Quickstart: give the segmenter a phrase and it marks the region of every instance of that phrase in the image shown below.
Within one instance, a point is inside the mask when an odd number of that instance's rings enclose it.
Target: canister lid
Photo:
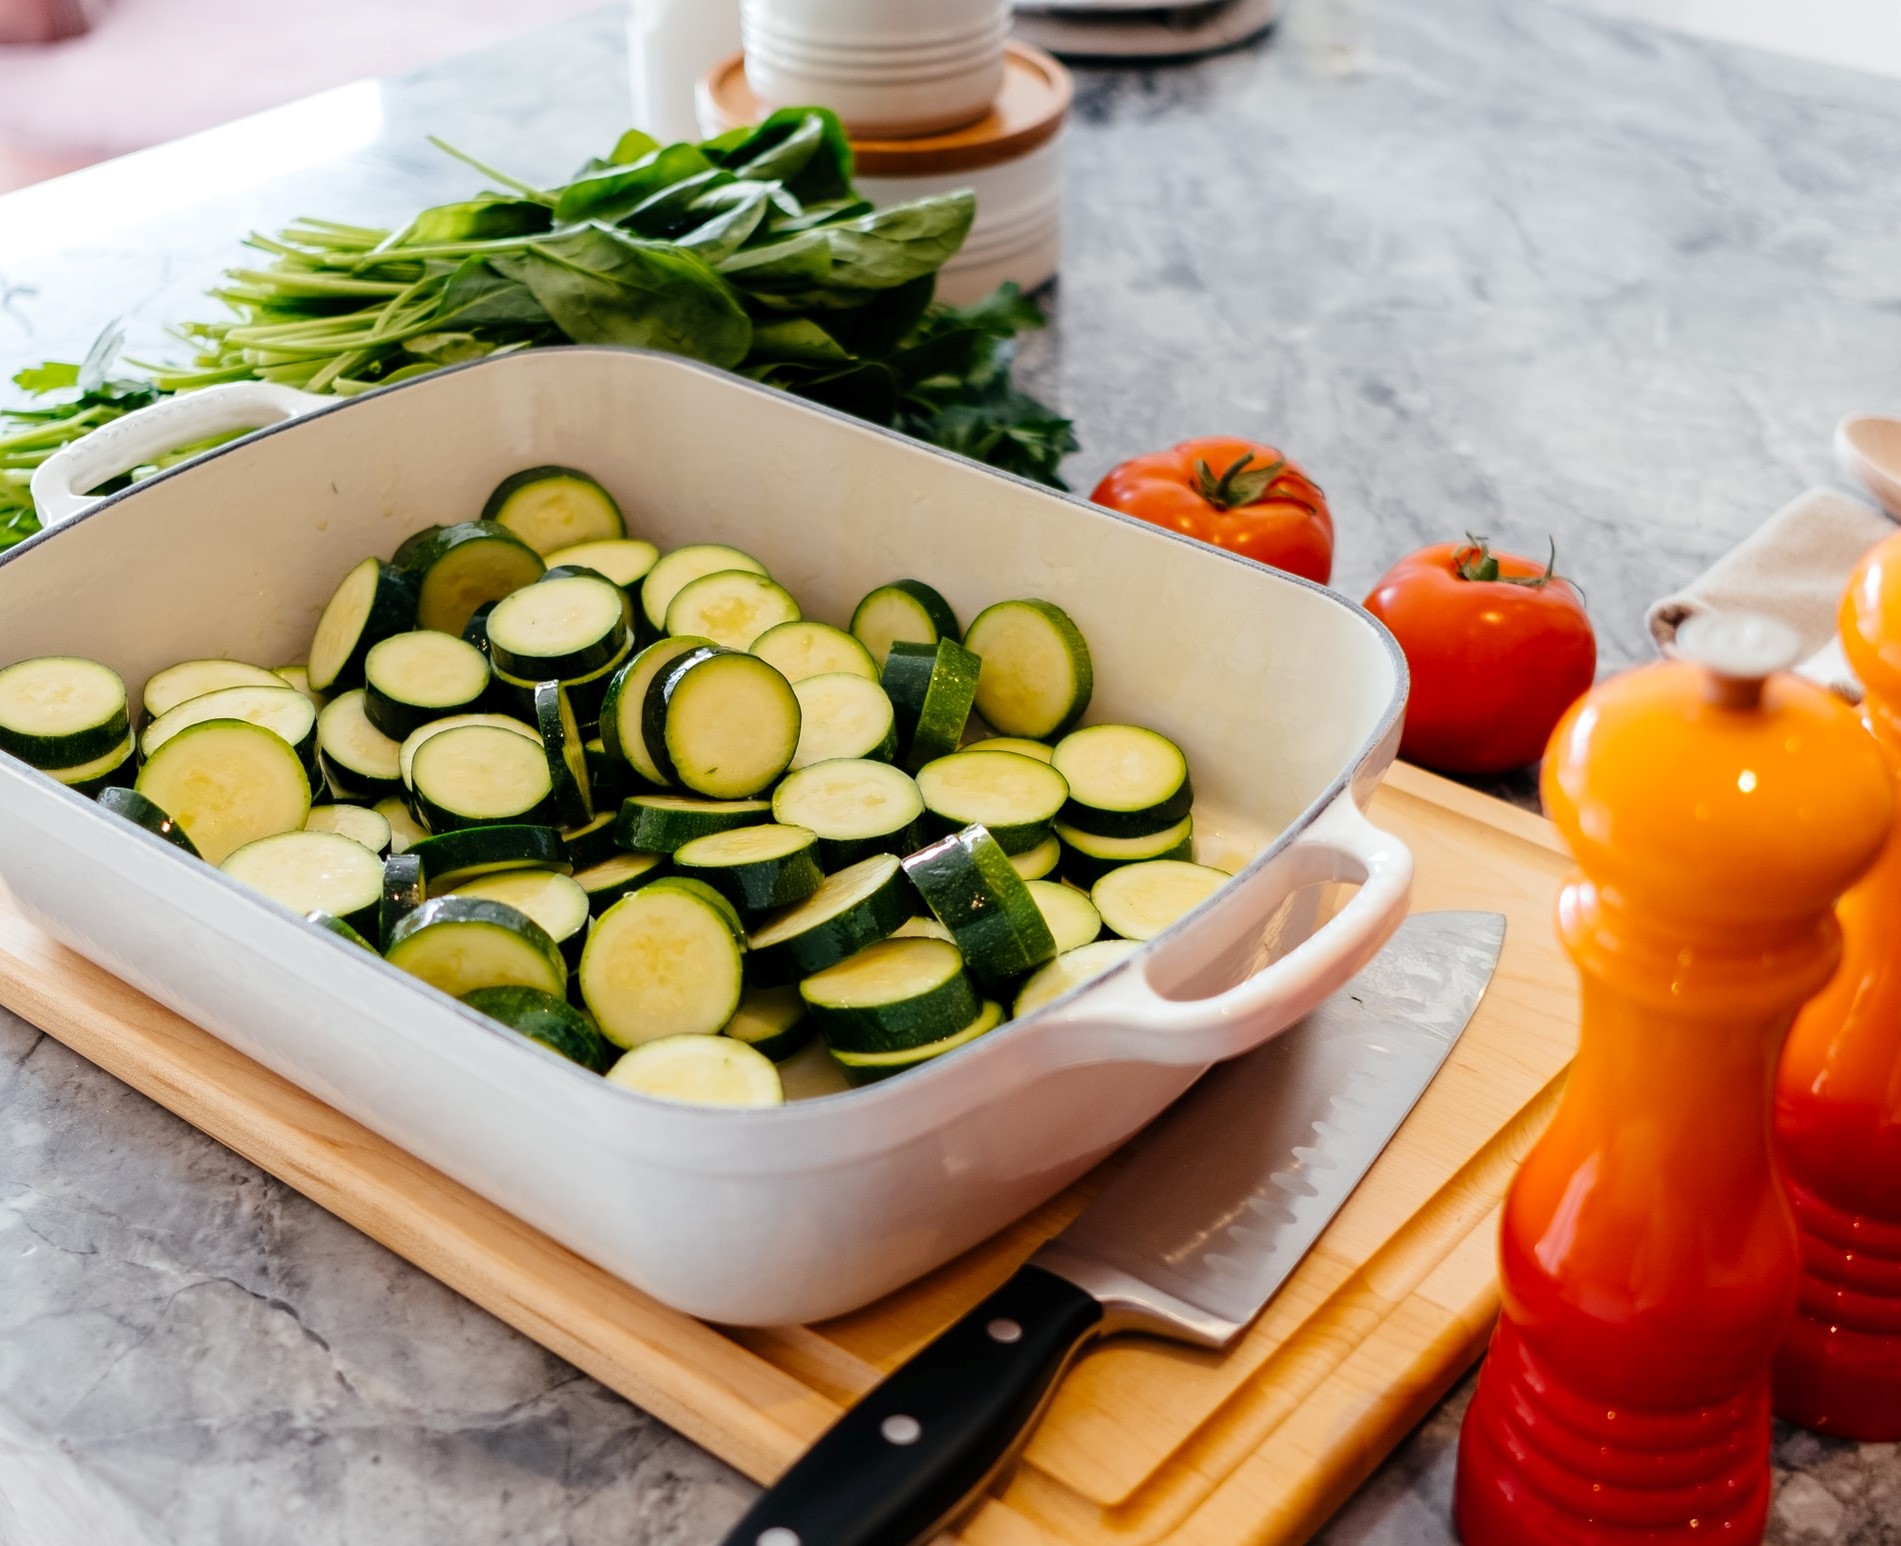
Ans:
[[[1004,84],[990,114],[972,125],[941,134],[911,139],[854,139],[853,146],[858,173],[876,177],[907,177],[965,172],[1015,160],[1054,138],[1065,122],[1073,94],[1072,77],[1062,65],[1041,50],[1013,41],[1006,48]],[[759,121],[767,114],[746,80],[743,55],[735,55],[715,67],[702,81],[699,93],[703,117],[709,111],[716,122],[704,126],[714,133]]]

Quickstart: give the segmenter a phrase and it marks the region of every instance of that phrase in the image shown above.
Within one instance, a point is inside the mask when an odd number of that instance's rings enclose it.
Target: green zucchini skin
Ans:
[[[761,988],[785,986],[837,964],[867,946],[887,937],[916,912],[916,894],[895,857],[880,854],[829,877],[813,896],[765,919],[753,930],[747,961],[748,980]],[[814,914],[811,923],[795,933],[784,934],[786,927],[821,905],[829,889],[868,880],[888,865],[889,875],[848,907],[823,917]]]
[[[479,988],[463,996],[462,1002],[524,1037],[597,1074],[604,1074],[619,1056],[588,1017],[564,1001],[539,990],[517,986]]]
[[[30,684],[37,678],[42,688],[49,685],[48,679],[79,671],[89,677],[110,701],[97,706],[102,712],[91,722],[57,734],[38,733],[0,721],[0,750],[42,770],[69,769],[94,763],[114,752],[130,735],[130,718],[125,684],[117,674],[96,661],[70,656],[53,656],[21,661],[0,671],[0,684],[12,679]]]
[[[417,591],[416,625],[460,636],[476,608],[486,602],[495,602],[537,579],[546,569],[539,555],[512,532],[493,522],[473,521],[442,527],[414,545],[398,549]],[[444,566],[458,551],[479,543],[491,544],[490,572],[479,585],[452,584],[453,569]],[[471,556],[465,554],[452,568],[461,568]]]
[[[960,743],[977,695],[981,663],[980,658],[953,640],[941,638],[933,647],[901,641],[892,644],[880,681],[895,710],[901,750],[900,764],[914,773],[927,763],[954,752]]]
[[[597,733],[583,744],[590,774],[590,785],[595,794],[597,809],[616,812],[625,799],[646,789],[646,784],[628,765],[607,751],[603,738]]]
[[[550,772],[552,815],[560,827],[581,827],[594,820],[595,812],[583,739],[566,689],[557,680],[539,683],[533,694],[534,721],[542,740]]]
[[[513,968],[523,968],[532,960],[535,982],[513,983],[505,978],[475,983],[458,990],[455,997],[479,987],[519,985],[537,987],[553,995],[565,990],[569,971],[557,945],[540,926],[513,907],[484,899],[449,896],[428,900],[400,918],[384,954],[392,963],[426,981],[431,980],[413,969],[413,955],[404,948],[435,928],[470,927],[494,930],[509,937],[517,948]]]
[[[1193,861],[1193,820],[1191,816],[1163,832],[1132,839],[1113,839],[1079,831],[1060,819],[1056,824],[1056,834],[1061,843],[1060,869],[1063,879],[1089,890],[1107,873],[1123,865],[1161,859]]]
[[[593,736],[600,727],[604,705],[613,681],[633,657],[633,645],[629,642],[618,656],[607,665],[585,676],[561,681],[561,686],[566,690],[578,727],[584,736]],[[495,705],[499,711],[530,719],[534,716],[534,691],[541,683],[517,678],[496,668],[493,673]]]
[[[832,1051],[860,1053],[900,1052],[940,1040],[961,1030],[979,1013],[980,1002],[969,973],[958,964],[957,947],[936,940],[911,938],[876,942],[859,955],[867,959],[898,951],[894,959],[918,959],[940,975],[917,991],[890,1002],[847,1004],[833,997],[833,980],[821,971],[800,982],[800,992]],[[853,957],[832,970],[840,972],[851,969]]]
[[[480,875],[518,868],[544,868],[572,874],[574,864],[559,830],[543,825],[519,824],[466,828],[425,838],[406,852],[420,861],[427,886],[439,892]]]
[[[382,895],[378,915],[378,936],[383,948],[387,949],[397,925],[407,914],[423,904],[426,899],[425,871],[422,862],[413,851],[392,855],[385,859]]]
[[[655,873],[654,884],[661,889],[685,891],[711,906],[722,917],[735,941],[744,947],[747,937],[746,927],[737,908],[725,896],[702,880],[667,871]]]
[[[496,603],[486,618],[490,657],[496,667],[514,680],[578,680],[596,673],[622,656],[631,640],[626,625],[627,604],[624,593],[603,576],[591,572],[572,570],[557,576],[544,572],[534,585],[527,586]],[[556,593],[538,587],[568,581],[567,591],[588,594],[602,607],[612,611],[612,621],[594,637],[575,640],[573,647],[552,654],[511,650],[504,641],[519,631],[518,611],[533,608],[545,597]]]
[[[795,755],[802,712],[791,684],[770,664],[747,653],[714,645],[695,649],[664,665],[649,684],[642,709],[641,731],[647,757],[669,783],[715,798],[749,799],[769,789],[784,773]],[[771,710],[777,717],[777,724],[757,725],[761,754],[736,773],[729,764],[716,775],[695,761],[690,747],[679,743],[678,721],[689,700],[714,689],[714,678],[749,680],[748,692],[762,691],[773,700]],[[763,742],[767,732],[776,735],[776,744]]]
[[[1003,1023],[1005,1015],[1002,1005],[994,1001],[985,1001],[972,1021],[959,1032],[934,1042],[897,1052],[863,1053],[833,1048],[830,1055],[853,1086],[868,1085],[921,1066],[974,1041]]]
[[[129,733],[121,745],[96,761],[75,767],[41,770],[82,797],[93,798],[112,788],[130,787],[134,782],[139,766],[135,739]]]
[[[478,711],[491,692],[492,678],[485,670],[478,681],[473,681],[467,694],[458,702],[428,705],[408,701],[373,678],[372,663],[365,661],[365,714],[372,726],[385,736],[400,743],[417,730],[437,719]],[[477,654],[484,653],[471,643]]]
[[[306,914],[306,920],[315,926],[374,955],[380,954],[376,947],[348,922],[327,912],[316,910]]]
[[[475,609],[460,635],[464,641],[481,651],[490,661],[493,667],[493,653],[487,633],[487,618],[498,603],[491,601],[482,604]]]
[[[115,786],[101,790],[97,802],[104,808],[174,845],[194,858],[203,858],[190,838],[172,817],[154,802],[132,788]]]
[[[575,871],[574,878],[589,893],[591,914],[597,917],[624,896],[667,878],[668,868],[665,856],[617,852],[607,859]]]
[[[933,914],[951,931],[973,974],[987,987],[1000,987],[1055,957],[1055,940],[1034,898],[1000,846],[982,825],[972,825],[904,859],[904,868]]]
[[[1052,764],[1072,785],[1060,819],[1077,831],[1108,838],[1138,838],[1165,831],[1191,814],[1195,794],[1186,757],[1178,745],[1159,733],[1140,726],[1109,724],[1092,726],[1070,733],[1052,751]],[[1152,783],[1145,777],[1134,800],[1125,796],[1131,747],[1139,749],[1138,756],[1154,761]],[[1112,792],[1123,797],[1112,802],[1101,797]],[[1105,761],[1112,773],[1104,780]]]
[[[816,838],[808,833],[805,845],[785,855],[740,863],[698,863],[694,844],[685,845],[673,855],[676,870],[685,877],[697,879],[713,887],[744,915],[755,915],[803,900],[819,889],[824,877],[816,858]]]
[[[633,795],[622,803],[612,839],[623,850],[670,854],[695,839],[742,826],[768,823],[774,819],[770,800],[715,801],[664,795]]]
[[[620,851],[614,836],[619,813],[610,810],[596,816],[587,823],[562,830],[561,834],[575,870],[581,870],[606,861]]]
[[[397,563],[372,558],[355,565],[338,586],[341,591],[359,567],[372,563],[376,565],[376,577],[368,610],[357,636],[332,673],[325,677],[321,665],[305,677],[313,691],[324,695],[362,685],[363,670],[369,650],[384,639],[415,628],[418,608],[417,579]]]
[[[851,620],[848,631],[862,643],[880,666],[879,649],[900,641],[933,645],[941,639],[961,640],[962,634],[953,609],[941,594],[923,581],[903,579],[875,588],[860,601]],[[887,635],[879,630],[876,617],[882,612],[887,615],[908,610],[923,625],[901,634]]]
[[[580,542],[625,537],[625,518],[613,497],[599,482],[586,473],[570,467],[551,464],[524,469],[502,480],[485,503],[479,519],[501,525],[542,554]],[[563,533],[558,541],[544,547],[534,540],[532,515],[520,508],[528,502],[522,497],[546,484],[567,485],[595,508],[593,517],[598,529],[579,534]]]

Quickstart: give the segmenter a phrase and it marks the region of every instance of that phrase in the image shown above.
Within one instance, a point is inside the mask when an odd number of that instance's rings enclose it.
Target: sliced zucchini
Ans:
[[[744,552],[725,544],[687,544],[663,555],[656,561],[643,580],[641,602],[645,619],[657,631],[664,631],[668,609],[676,595],[690,583],[706,575],[722,571],[742,570],[764,575],[767,571],[764,565]]]
[[[597,808],[610,813],[626,798],[639,791],[645,785],[626,763],[608,753],[601,736],[597,734],[583,743],[590,774],[590,785],[594,792]]]
[[[109,787],[99,793],[98,804],[151,833],[164,839],[196,858],[200,856],[190,837],[171,815],[136,789],[125,787]]]
[[[995,604],[978,615],[965,635],[965,644],[985,662],[976,697],[976,710],[987,724],[1002,735],[1050,740],[1067,732],[1084,714],[1093,690],[1093,672],[1087,642],[1066,613],[1052,603],[1040,600],[1019,600]]]
[[[484,726],[468,726],[432,736],[418,748],[410,769],[417,813],[434,834],[487,825],[550,825],[552,782],[547,755],[541,741],[530,742],[510,731]]]
[[[149,757],[137,775],[136,790],[172,816],[206,861],[218,865],[239,848],[258,839],[302,829],[310,808],[310,781],[300,758],[279,735],[243,720],[212,720],[181,730]]]
[[[445,731],[473,726],[485,726],[509,731],[532,741],[538,741],[540,737],[535,727],[513,716],[482,712],[447,716],[424,725],[411,733],[402,741],[399,753],[399,775],[404,786],[409,787],[412,777],[412,765],[417,751],[431,736]]]
[[[922,797],[912,777],[887,763],[858,759],[841,759],[817,763],[789,774],[776,788],[771,801],[774,821],[806,828],[818,835],[818,861],[828,871],[841,869],[875,853],[904,854],[916,846],[916,828],[924,809]]]
[[[561,548],[544,556],[549,567],[580,567],[599,573],[621,588],[633,600],[637,601],[642,582],[657,560],[660,553],[653,543],[642,540],[625,538],[592,541]]]
[[[319,910],[308,913],[305,919],[318,928],[374,955],[378,954],[376,947],[359,932],[345,921]]]
[[[555,821],[563,827],[582,826],[594,819],[591,782],[583,741],[566,689],[557,681],[540,683],[535,692],[535,713],[551,785],[551,804]]]
[[[301,663],[272,668],[271,674],[307,697],[320,709],[326,700],[324,695],[310,686],[307,667]]]
[[[951,932],[976,978],[987,986],[1001,985],[1055,957],[1055,940],[1034,899],[1001,848],[983,827],[972,825],[904,859],[904,867],[929,909]]]
[[[385,949],[391,943],[397,923],[427,900],[427,881],[423,862],[414,852],[389,856],[382,865],[382,885],[376,937]]]
[[[1059,818],[1054,827],[1063,849],[1061,864],[1065,878],[1081,886],[1091,887],[1112,869],[1127,864],[1159,860],[1193,860],[1193,820],[1192,815],[1160,833],[1131,838],[1109,838],[1077,830]]]
[[[305,696],[280,682],[270,687],[244,686],[223,689],[191,698],[146,725],[140,738],[142,754],[148,758],[176,734],[189,726],[212,720],[242,720],[272,731],[293,748],[308,770],[316,767],[318,711]]]
[[[692,638],[662,639],[646,647],[613,677],[602,708],[600,726],[604,748],[609,756],[626,763],[643,781],[657,786],[667,781],[647,751],[644,738],[644,706],[653,681],[665,667],[695,651],[711,646],[711,640]]]
[[[1053,765],[1069,783],[1069,800],[1062,817],[1074,829],[1108,837],[1142,837],[1167,829],[1189,815],[1194,800],[1187,759],[1176,744],[1152,730],[1129,725],[1104,724],[1087,727],[1067,735],[1054,749]]]
[[[971,744],[966,749],[971,750],[1012,752],[1021,755],[1028,756],[1045,763],[1053,762],[1054,747],[1044,742],[1025,738],[993,736]]]
[[[850,632],[864,645],[878,667],[882,670],[892,644],[899,641],[933,646],[941,639],[959,640],[960,632],[956,617],[948,602],[934,589],[920,581],[906,579],[872,590],[858,605],[851,620]]]
[[[727,922],[735,940],[743,948],[747,938],[745,925],[737,908],[728,899],[702,880],[667,872],[654,880],[653,885],[664,890],[678,890],[692,894],[714,908]]]
[[[945,638],[933,646],[900,641],[893,644],[886,657],[881,681],[896,713],[903,765],[914,771],[926,763],[957,750],[979,688],[981,659],[955,642]]]
[[[429,837],[428,833],[416,820],[401,797],[391,795],[378,800],[373,808],[388,821],[391,831],[390,854],[404,853]]]
[[[309,651],[307,678],[310,687],[325,695],[337,688],[358,685],[369,650],[382,639],[415,628],[419,603],[415,579],[397,566],[371,556],[354,565],[341,581],[320,617]]]
[[[748,650],[769,629],[801,619],[801,609],[789,593],[767,576],[747,569],[716,571],[689,582],[678,591],[666,609],[665,628],[669,636],[704,636],[729,649]]]
[[[776,1064],[794,1055],[811,1041],[815,1025],[796,986],[772,988],[748,988],[743,995],[739,1008],[724,1029],[723,1034],[752,1048]]]
[[[66,768],[51,768],[41,771],[82,796],[95,797],[110,788],[131,786],[137,767],[135,738],[129,733],[119,745],[93,761]]]
[[[745,914],[754,914],[798,902],[818,891],[824,878],[816,857],[816,836],[807,828],[764,823],[705,836],[682,846],[672,857],[680,874],[706,882]]]
[[[485,620],[490,656],[498,670],[521,681],[570,680],[588,676],[616,658],[628,643],[625,594],[602,576],[573,574],[524,587],[498,602]]]
[[[589,936],[579,967],[579,984],[585,1002],[609,1041],[626,1048],[673,1035],[716,1035],[739,1007],[743,982],[741,948],[720,908],[688,890],[646,887],[621,898],[599,917]]]
[[[760,634],[749,647],[750,652],[771,663],[795,685],[806,678],[835,673],[849,673],[877,681],[880,670],[863,644],[848,633],[821,622],[804,620],[783,622]]]
[[[666,865],[665,856],[647,853],[618,853],[610,858],[576,871],[574,878],[589,895],[591,911],[598,915],[626,895],[662,878]]]
[[[1205,901],[1233,877],[1220,870],[1174,859],[1132,863],[1113,869],[1096,882],[1090,897],[1108,928],[1122,938],[1141,941],[1153,938]]]
[[[1054,938],[1059,955],[1094,942],[1101,934],[1103,918],[1090,896],[1068,885],[1042,880],[1033,880],[1025,882]]]
[[[186,661],[160,671],[148,679],[141,695],[147,720],[157,718],[188,699],[225,688],[239,686],[302,687],[278,672],[233,660],[219,658]],[[0,673],[0,682],[4,682],[5,673]]]
[[[498,485],[484,505],[480,519],[507,528],[540,555],[581,542],[623,538],[625,531],[624,517],[611,495],[587,474],[561,466],[539,466],[513,474]]]
[[[473,645],[447,633],[419,630],[393,635],[370,649],[364,667],[366,690],[365,711],[370,723],[385,735],[399,742],[432,721],[473,710],[487,692],[491,681],[488,659]]]
[[[754,656],[720,648],[703,648],[666,665],[647,688],[642,727],[646,752],[667,781],[715,799],[749,798],[770,787],[788,768],[799,741],[802,709],[792,687],[776,669]]]
[[[379,857],[389,852],[392,834],[390,822],[384,815],[373,809],[355,804],[338,803],[314,806],[305,823],[305,830],[336,833],[357,842]]]
[[[474,990],[462,998],[465,1004],[526,1038],[595,1073],[604,1073],[615,1061],[615,1053],[591,1021],[567,1002],[537,989],[522,987],[487,987]]]
[[[975,749],[936,759],[920,768],[915,778],[937,836],[977,823],[986,827],[1007,855],[1034,849],[1053,834],[1052,823],[1069,796],[1064,776],[1046,763],[1014,753]]]
[[[622,1055],[606,1075],[608,1082],[650,1097],[691,1104],[761,1109],[782,1104],[785,1096],[776,1067],[769,1058],[741,1042],[723,1037],[676,1035],[647,1042]]]
[[[458,885],[453,895],[480,897],[509,904],[539,924],[560,948],[571,971],[578,964],[591,916],[590,898],[586,890],[571,877],[558,871],[521,869],[485,875]]]
[[[457,999],[485,987],[524,986],[558,997],[564,994],[568,972],[557,946],[540,926],[511,906],[486,899],[450,896],[429,900],[399,919],[384,955],[389,962]]]
[[[483,875],[518,869],[570,870],[573,864],[559,832],[551,827],[539,825],[504,825],[469,828],[426,837],[407,850],[421,863],[429,888],[442,893]]]
[[[974,1019],[960,1031],[938,1041],[899,1051],[866,1053],[833,1050],[832,1057],[854,1086],[872,1083],[922,1065],[970,1043],[1000,1025],[1004,1019],[1003,1007],[995,1001],[985,1001]]]
[[[597,733],[602,707],[613,678],[634,656],[631,637],[619,655],[600,669],[585,676],[562,680],[579,727],[585,736]],[[533,692],[539,684],[496,669],[494,674],[497,700],[505,707],[525,717],[533,717]]]
[[[773,821],[773,802],[760,799],[720,801],[665,794],[643,794],[630,797],[622,805],[613,839],[621,848],[650,853],[671,853],[695,839],[739,827]]]
[[[365,689],[357,688],[331,699],[318,714],[317,731],[323,775],[333,791],[344,798],[375,800],[399,792],[401,785],[400,744],[377,730],[367,717]]]
[[[882,940],[800,983],[800,990],[833,1051],[888,1052],[917,1047],[957,1033],[976,1017],[980,1002],[957,946],[933,939],[911,937]]]
[[[360,843],[334,832],[302,830],[278,834],[253,841],[231,852],[219,866],[225,874],[303,916],[315,910],[336,916],[360,933],[376,929],[382,895],[384,866],[380,859]]]
[[[837,964],[861,949],[888,936],[914,914],[915,895],[895,855],[874,855],[826,878],[811,896],[763,919],[749,936],[748,980],[765,988],[788,984]]]
[[[613,838],[618,815],[617,811],[606,811],[584,824],[564,829],[561,834],[575,869],[584,869],[613,857],[621,850]]]
[[[1057,869],[1063,854],[1062,845],[1058,837],[1053,834],[1033,849],[1010,856],[1012,866],[1024,880],[1039,880],[1051,874]]]
[[[1032,975],[1018,992],[1013,1011],[1016,1018],[1028,1015],[1109,969],[1140,947],[1139,942],[1126,940],[1100,940],[1060,956]]]
[[[418,602],[414,625],[459,636],[477,608],[486,602],[496,602],[538,579],[546,568],[537,552],[506,528],[486,520],[443,526],[407,552],[406,565],[417,586]]]
[[[895,708],[881,685],[854,672],[834,672],[811,676],[792,684],[801,709],[801,729],[791,768],[798,769],[836,758],[866,758],[889,762],[895,757],[898,743]]]
[[[487,619],[498,603],[486,602],[476,608],[461,631],[460,637],[483,654],[485,658],[492,658],[487,629]]]
[[[892,932],[891,938],[925,938],[936,939],[955,944],[954,938],[949,930],[932,916],[912,916]]]

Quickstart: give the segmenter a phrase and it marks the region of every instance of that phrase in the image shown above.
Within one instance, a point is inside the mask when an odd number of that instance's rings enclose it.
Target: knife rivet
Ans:
[[[802,1546],[801,1537],[794,1531],[785,1527],[771,1527],[756,1537],[756,1546]]]
[[[995,1342],[1007,1345],[1019,1342],[1023,1334],[1020,1324],[1009,1318],[998,1318],[990,1321],[986,1328],[987,1335]]]
[[[913,1416],[898,1414],[886,1418],[881,1425],[880,1432],[887,1442],[897,1446],[906,1446],[916,1443],[922,1434],[921,1424]]]

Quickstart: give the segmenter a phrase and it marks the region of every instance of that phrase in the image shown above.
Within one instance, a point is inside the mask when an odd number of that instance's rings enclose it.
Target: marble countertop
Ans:
[[[1644,604],[1689,579],[1789,496],[1833,476],[1828,436],[1840,413],[1901,398],[1901,88],[1895,83],[1520,0],[1300,0],[1267,46],[1188,67],[1082,73],[1068,152],[1067,255],[1050,328],[1024,351],[1026,383],[1075,416],[1084,445],[1068,473],[1084,489],[1120,455],[1212,429],[1261,434],[1292,450],[1327,485],[1341,533],[1336,583],[1359,595],[1398,552],[1473,529],[1534,552],[1549,532],[1590,597],[1608,667],[1642,658]],[[0,1013],[0,1539],[10,1545],[218,1546],[256,1541],[680,1546],[715,1541],[753,1489],[718,1462],[24,1024]],[[618,16],[608,12],[404,79],[353,87],[0,200],[0,377],[42,357],[73,358],[113,314],[128,318],[134,354],[166,353],[165,322],[193,316],[242,232],[306,213],[374,222],[474,190],[473,176],[423,143],[432,132],[532,177],[561,175],[625,128],[626,74]],[[1901,1544],[1901,1453],[1782,1433],[1774,1543]],[[1323,1535],[1327,1546],[1436,1546],[1451,1539],[1446,1517],[1460,1393],[1423,1426]]]

